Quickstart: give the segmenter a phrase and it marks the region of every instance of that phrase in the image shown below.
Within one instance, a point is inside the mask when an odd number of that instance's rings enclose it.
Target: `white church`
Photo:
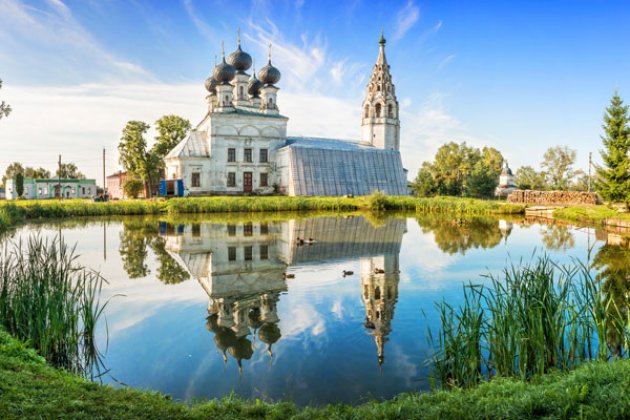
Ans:
[[[403,167],[399,150],[400,138],[399,107],[385,53],[386,40],[381,35],[378,57],[368,84],[362,107],[361,140],[357,142],[333,139],[295,137],[287,136],[288,117],[281,114],[277,105],[278,83],[281,77],[280,71],[272,65],[270,51],[268,63],[256,75],[254,68],[250,77],[247,72],[252,66],[252,57],[242,50],[239,36],[237,49],[226,60],[225,55],[206,81],[208,113],[186,138],[166,155],[166,177],[170,179],[183,179],[190,195],[231,195],[279,193],[292,196],[323,196],[366,195],[377,190],[389,195],[408,195],[407,174]]]

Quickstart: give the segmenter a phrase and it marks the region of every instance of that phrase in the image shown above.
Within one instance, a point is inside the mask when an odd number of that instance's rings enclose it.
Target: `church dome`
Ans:
[[[213,76],[211,76],[207,78],[204,84],[206,89],[209,93],[214,94],[216,93],[216,87],[217,83]]]
[[[242,50],[239,42],[237,49],[229,56],[228,60],[228,64],[234,67],[238,74],[244,74],[252,65],[252,59],[250,55]]]
[[[250,79],[248,85],[248,94],[252,96],[253,97],[259,97],[260,91],[263,86],[264,86],[262,82],[256,77],[255,72]]]
[[[267,65],[262,68],[259,73],[259,79],[263,84],[268,85],[272,85],[278,82],[281,78],[281,74],[279,70],[271,64],[270,60]]]
[[[230,82],[230,81],[234,79],[236,73],[236,69],[225,61],[225,57],[224,56],[222,62],[214,68],[213,74],[213,78],[217,81],[218,84],[226,84]]]

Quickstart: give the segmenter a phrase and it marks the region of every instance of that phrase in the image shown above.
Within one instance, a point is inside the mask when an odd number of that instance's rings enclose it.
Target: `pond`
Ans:
[[[101,297],[108,302],[96,336],[107,372],[99,380],[114,385],[156,390],[187,401],[200,397],[222,397],[234,392],[242,397],[293,401],[299,405],[341,402],[357,403],[370,398],[387,398],[404,391],[427,390],[430,386],[426,357],[431,351],[426,330],[439,327],[434,302],[444,299],[453,306],[462,301],[462,285],[487,281],[482,275],[499,272],[512,262],[531,259],[533,254],[547,252],[556,262],[569,263],[573,258],[596,261],[609,278],[609,293],[626,293],[630,251],[622,239],[588,228],[544,224],[522,218],[502,219],[485,217],[425,216],[377,218],[359,215],[219,215],[200,217],[129,217],[114,219],[87,219],[21,226],[13,235],[12,241],[35,233],[50,238],[61,233],[68,244],[75,244],[80,263],[100,272],[107,281]]]

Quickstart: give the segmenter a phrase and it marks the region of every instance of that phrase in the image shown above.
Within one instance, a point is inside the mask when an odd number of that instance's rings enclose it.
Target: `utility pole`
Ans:
[[[105,190],[107,189],[106,182],[105,161],[105,158],[106,152],[105,148],[103,148],[102,162],[103,182],[103,195],[105,195],[107,191]]]
[[[59,199],[61,199],[63,194],[62,190],[61,181],[61,154],[59,155],[58,166],[58,189]]]
[[[589,152],[589,159],[588,178],[588,192],[591,192],[591,177],[592,159],[592,152]]]

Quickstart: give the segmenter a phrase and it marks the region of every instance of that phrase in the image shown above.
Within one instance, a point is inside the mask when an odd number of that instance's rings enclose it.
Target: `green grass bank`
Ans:
[[[322,407],[299,408],[290,403],[266,403],[259,401],[248,402],[235,397],[195,403],[191,406],[172,401],[169,397],[157,393],[128,389],[118,389],[89,382],[79,377],[51,367],[34,351],[5,332],[0,330],[0,415],[4,418],[157,418],[190,419],[216,418],[271,419],[368,419],[453,418],[468,419],[497,418],[501,419],[542,417],[557,418],[628,418],[630,414],[630,361],[586,364],[567,374],[553,373],[535,377],[528,382],[504,379],[496,379],[467,390],[458,389],[420,394],[404,394],[387,401],[374,401],[355,406],[341,404]]]
[[[574,207],[558,208],[553,213],[554,218],[567,221],[594,225],[617,226],[626,227],[630,226],[630,213],[622,213],[604,206],[579,207]]]
[[[229,213],[244,212],[286,212],[325,211],[342,212],[364,210],[404,211],[428,213],[481,214],[522,214],[526,206],[506,204],[502,202],[448,197],[429,198],[372,196],[351,198],[337,197],[227,197],[178,198],[169,200],[130,200],[99,203],[83,200],[4,201],[0,203],[0,231],[21,222],[38,219],[95,216],[160,214],[164,213],[175,214]]]

